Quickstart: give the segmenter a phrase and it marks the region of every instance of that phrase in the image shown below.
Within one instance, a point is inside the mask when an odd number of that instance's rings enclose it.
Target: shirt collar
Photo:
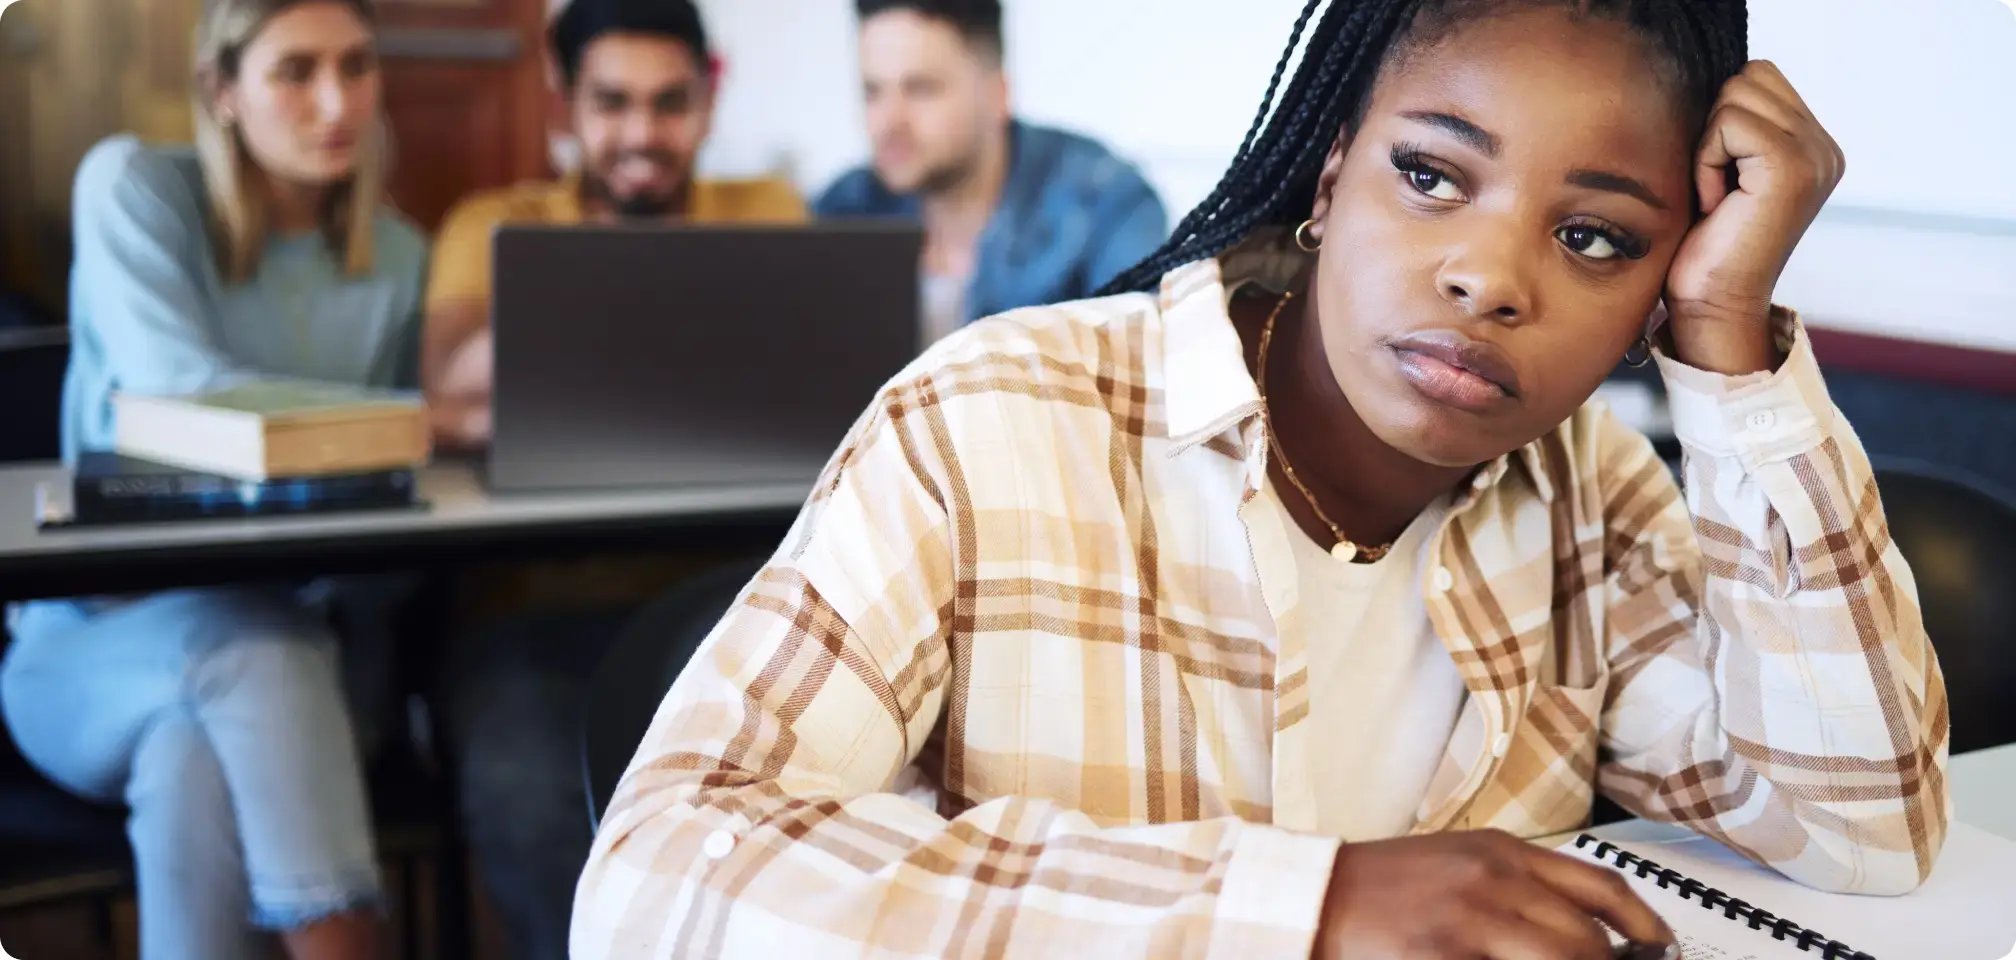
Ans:
[[[689,186],[687,210],[679,220],[699,224],[733,222],[736,218],[728,204],[728,197],[712,181],[695,178]],[[549,221],[561,223],[579,223],[585,220],[582,175],[578,168],[564,173],[554,184],[554,188],[545,198]]]
[[[1226,433],[1243,461],[1253,461],[1250,445],[1261,431],[1245,428],[1258,417],[1262,401],[1246,362],[1243,344],[1229,314],[1229,294],[1247,282],[1271,291],[1288,291],[1308,264],[1308,255],[1298,251],[1286,229],[1266,226],[1217,257],[1198,261],[1171,270],[1163,278],[1158,296],[1164,325],[1163,352],[1166,421],[1172,456]],[[1522,467],[1542,501],[1551,502],[1555,494],[1544,464],[1543,438],[1480,466],[1468,489],[1455,499],[1456,511],[1471,505],[1482,492],[1496,486],[1515,463]]]
[[[1286,290],[1308,260],[1291,246],[1284,246],[1285,232],[1266,228],[1219,256],[1178,267],[1163,276],[1159,297],[1165,330],[1164,345],[1165,404],[1169,438],[1179,453],[1214,437],[1259,414],[1261,399],[1246,364],[1242,342],[1229,314],[1229,293],[1245,282],[1259,283],[1271,290]]]
[[[1486,491],[1494,488],[1515,465],[1523,471],[1537,496],[1543,503],[1551,503],[1555,496],[1555,490],[1544,465],[1543,439],[1530,443],[1480,466],[1470,482],[1470,488],[1457,496],[1451,513],[1459,512],[1472,504]]]

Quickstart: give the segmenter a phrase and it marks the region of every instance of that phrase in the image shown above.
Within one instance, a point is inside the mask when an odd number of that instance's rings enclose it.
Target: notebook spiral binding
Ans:
[[[1583,833],[1574,842],[1578,849],[1594,848],[1593,855],[1643,879],[1653,879],[1661,889],[1671,889],[1682,899],[1694,899],[1703,909],[1720,909],[1728,919],[1745,921],[1753,931],[1768,929],[1774,939],[1791,942],[1803,951],[1818,953],[1825,960],[1877,960],[1871,956],[1750,904],[1625,849]]]

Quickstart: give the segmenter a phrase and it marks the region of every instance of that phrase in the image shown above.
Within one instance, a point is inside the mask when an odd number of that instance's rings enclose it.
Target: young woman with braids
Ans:
[[[1609,955],[1598,919],[1658,953],[1672,935],[1615,877],[1522,842],[1584,824],[1598,792],[1640,815],[1685,824],[1814,887],[1890,895],[1914,888],[1930,869],[1945,834],[1946,704],[1908,570],[1890,543],[1865,455],[1828,396],[1796,316],[1771,304],[1779,272],[1843,171],[1841,153],[1776,67],[1747,59],[1741,0],[1311,0],[1250,134],[1218,189],[1104,299],[1011,313],[949,338],[889,385],[843,446],[790,535],[671,691],[605,818],[577,898],[573,948],[584,956],[815,954],[1584,958]],[[1687,457],[1685,495],[1644,439],[1586,400],[1620,358],[1660,365]]]

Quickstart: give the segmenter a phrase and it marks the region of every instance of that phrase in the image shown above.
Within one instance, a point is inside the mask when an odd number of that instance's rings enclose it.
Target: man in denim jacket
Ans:
[[[1153,250],[1167,234],[1166,214],[1154,191],[1134,167],[1088,137],[1013,120],[1002,59],[1001,9],[998,0],[856,0],[861,23],[861,64],[872,164],[842,175],[814,205],[821,218],[899,218],[921,222],[926,233],[921,272],[925,339],[930,342],[976,319],[1015,308],[1087,296]]]

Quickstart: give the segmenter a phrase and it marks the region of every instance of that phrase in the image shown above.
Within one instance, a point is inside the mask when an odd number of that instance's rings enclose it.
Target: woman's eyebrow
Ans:
[[[339,60],[353,55],[374,53],[376,49],[375,43],[367,40],[334,50],[310,44],[285,49],[275,58],[275,62],[283,62],[293,59],[320,60],[326,57]]]
[[[1450,113],[1435,111],[1409,111],[1401,114],[1404,118],[1445,131],[1486,156],[1495,159],[1500,154],[1500,141],[1498,137],[1464,118]]]
[[[1565,182],[1572,186],[1617,193],[1635,198],[1659,211],[1665,211],[1670,208],[1641,182],[1628,176],[1594,169],[1576,169],[1567,175]]]

